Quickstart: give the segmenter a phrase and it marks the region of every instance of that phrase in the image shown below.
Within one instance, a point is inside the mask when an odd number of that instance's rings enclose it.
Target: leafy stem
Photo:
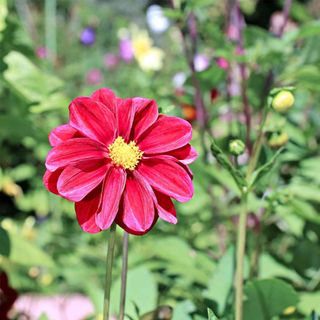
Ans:
[[[120,306],[119,320],[123,320],[124,319],[125,311],[126,291],[127,274],[128,266],[128,242],[129,234],[126,232],[124,232],[123,241],[123,257],[122,264],[121,283]]]

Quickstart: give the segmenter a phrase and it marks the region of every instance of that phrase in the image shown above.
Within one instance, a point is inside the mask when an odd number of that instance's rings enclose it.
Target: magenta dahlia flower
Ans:
[[[44,184],[48,190],[74,202],[78,222],[84,231],[94,233],[108,229],[114,221],[129,233],[141,235],[150,230],[159,217],[167,222],[175,224],[177,221],[175,209],[171,198],[184,202],[190,200],[193,195],[192,173],[187,166],[196,159],[197,153],[189,144],[192,134],[192,128],[188,122],[176,117],[159,115],[156,101],[138,97],[126,99],[117,98],[110,89],[100,89],[88,97],[79,97],[73,100],[69,107],[70,118],[69,123],[56,128],[49,134],[49,140],[53,148],[48,154],[46,161],[47,170],[44,176]]]

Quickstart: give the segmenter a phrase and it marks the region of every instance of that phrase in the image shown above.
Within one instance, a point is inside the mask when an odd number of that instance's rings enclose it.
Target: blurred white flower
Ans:
[[[187,77],[187,75],[183,72],[179,72],[175,74],[172,79],[173,86],[176,88],[181,88],[185,82]]]
[[[194,67],[197,72],[200,72],[206,70],[209,66],[209,59],[206,55],[202,54],[196,54],[194,58]]]
[[[161,33],[167,30],[170,24],[168,18],[164,15],[163,10],[160,6],[156,5],[151,5],[147,10],[146,16],[148,25],[151,30],[156,33]]]

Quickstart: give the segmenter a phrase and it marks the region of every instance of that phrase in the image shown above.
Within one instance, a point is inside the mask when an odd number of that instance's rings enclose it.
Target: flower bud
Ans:
[[[290,91],[287,90],[283,90],[281,91],[275,95],[272,101],[272,105],[273,109],[279,112],[285,112],[292,107],[295,101],[295,99],[293,95]]]
[[[272,148],[277,149],[283,146],[288,142],[289,138],[288,134],[286,132],[283,132],[279,133],[273,133],[269,139],[268,141],[268,145]]]
[[[234,155],[234,156],[238,156],[244,153],[245,149],[245,145],[241,140],[237,139],[230,141],[229,145],[229,149],[230,153]]]

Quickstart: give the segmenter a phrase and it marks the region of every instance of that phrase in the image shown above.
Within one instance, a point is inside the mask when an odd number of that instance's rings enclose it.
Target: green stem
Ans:
[[[111,287],[112,273],[113,261],[115,244],[116,234],[116,225],[115,223],[111,225],[110,231],[110,235],[108,243],[108,248],[106,266],[106,277],[105,282],[104,303],[104,309],[103,320],[108,320],[109,318],[110,304],[110,295]]]
[[[124,232],[123,243],[123,257],[122,264],[121,283],[121,288],[120,303],[120,307],[119,320],[123,320],[124,319],[125,311],[126,291],[127,274],[128,266],[128,240],[129,236],[127,232]]]
[[[239,218],[238,226],[237,241],[236,271],[235,286],[235,303],[236,307],[235,314],[235,320],[243,320],[243,276],[245,251],[246,237],[247,210],[247,193],[243,193],[241,199],[241,210]]]
[[[250,159],[248,166],[246,177],[248,181],[256,167],[257,163],[259,159],[263,141],[263,131],[266,120],[268,115],[269,109],[268,105],[264,110],[262,117],[262,118],[259,129],[258,135],[253,147],[252,156]]]

